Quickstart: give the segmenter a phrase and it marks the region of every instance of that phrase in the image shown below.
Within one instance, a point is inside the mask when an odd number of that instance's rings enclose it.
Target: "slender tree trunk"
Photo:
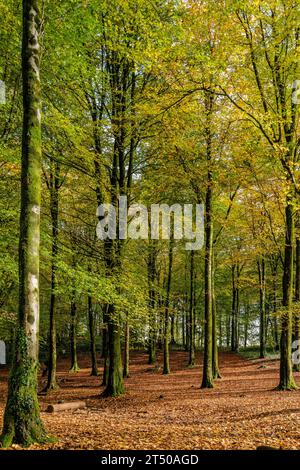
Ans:
[[[217,322],[216,301],[215,296],[214,279],[215,275],[214,262],[214,256],[212,255],[213,256],[212,265],[212,324],[213,339],[212,352],[213,356],[212,361],[212,365],[213,379],[216,379],[221,378],[221,374],[219,368],[218,352],[217,335]]]
[[[205,294],[204,311],[205,317],[204,332],[204,351],[203,374],[201,388],[213,388],[213,293],[212,289],[213,261],[213,182],[212,159],[212,117],[214,98],[213,93],[207,92],[205,95],[206,121],[206,129],[205,127],[206,141],[207,183],[205,199],[205,267],[204,272],[205,282]]]
[[[39,339],[39,255],[40,221],[41,175],[41,113],[40,90],[40,52],[39,39],[41,24],[40,14],[41,0],[23,0],[22,74],[23,78],[23,134],[22,157],[21,186],[21,201],[19,255],[19,304],[18,321],[15,337],[15,349],[8,387],[8,396],[5,410],[3,430],[1,438],[2,447],[10,447],[13,443],[27,446],[35,442],[40,443],[47,441],[47,437],[41,420],[37,392],[37,380]]]
[[[245,314],[244,331],[244,349],[246,349],[247,348],[248,338],[249,319],[249,302],[247,299],[247,303],[245,305]]]
[[[231,325],[232,315],[232,311],[227,313],[226,322],[226,346],[229,350],[231,339]]]
[[[127,319],[125,326],[125,338],[124,351],[123,370],[123,377],[125,378],[129,378],[130,374],[129,373],[129,369],[130,349],[130,329],[128,320]]]
[[[189,351],[190,349],[190,335],[189,316],[189,308],[188,299],[187,302],[186,309],[184,313],[185,331],[185,335],[186,339],[185,344],[185,351]]]
[[[157,332],[157,322],[155,310],[155,295],[154,284],[156,276],[156,253],[155,248],[152,244],[149,246],[148,261],[148,288],[149,302],[148,300],[149,308],[149,345],[148,349],[149,351],[149,355],[148,364],[155,364],[156,360]]]
[[[76,330],[77,324],[77,305],[75,301],[75,296],[74,296],[71,302],[71,307],[70,314],[71,318],[70,327],[70,345],[71,363],[69,372],[71,373],[75,373],[79,371],[78,363],[77,358],[77,334]]]
[[[236,266],[235,262],[232,266],[232,271],[231,269],[232,275],[232,298],[231,319],[231,351],[234,352],[236,351],[235,336],[236,313],[236,273],[235,275],[236,270]]]
[[[294,225],[293,204],[288,198],[285,210],[286,222],[285,246],[284,269],[282,286],[283,288],[283,306],[286,307],[286,312],[282,315],[280,347],[280,381],[278,387],[279,390],[291,390],[297,388],[293,377],[291,356],[292,348],[292,314],[293,292],[293,254],[294,232]]]
[[[169,245],[168,266],[168,272],[167,283],[166,296],[164,318],[164,326],[163,359],[163,374],[170,374],[169,349],[169,321],[170,315],[169,317],[170,301],[171,285],[172,275],[173,261],[174,233],[172,228],[171,233],[172,231]]]
[[[299,236],[297,236],[296,241],[296,269],[295,290],[295,300],[297,303],[300,302],[300,240]],[[300,338],[300,316],[298,313],[295,315],[294,324],[294,340],[299,342]],[[300,364],[293,364],[293,370],[299,372],[300,370]]]
[[[90,342],[91,364],[91,376],[98,376],[97,359],[96,347],[95,336],[95,319],[93,310],[92,299],[92,298],[90,294],[88,297],[88,320],[89,326]]]
[[[232,303],[231,326],[231,352],[238,352],[239,346],[239,280],[241,269],[239,264],[234,263],[232,266]]]
[[[278,262],[278,258],[276,259],[271,259],[270,266],[271,266],[272,282],[272,299],[273,321],[274,336],[275,350],[279,352],[279,335],[278,320],[276,315],[277,307],[277,276]]]
[[[185,307],[184,305],[182,312],[181,322],[182,338],[182,345],[183,349],[185,349],[186,343],[185,326]]]
[[[107,330],[108,326],[108,320],[107,316],[108,304],[106,304],[103,310],[103,318],[102,339],[102,356],[100,356],[104,359],[103,370],[102,381],[101,385],[106,387],[107,383],[108,371],[108,334]]]
[[[171,319],[171,345],[175,345],[176,344],[175,335],[175,316],[174,311],[173,311],[170,317]]]
[[[52,249],[51,272],[51,291],[50,304],[49,327],[49,354],[48,375],[47,384],[44,391],[56,390],[58,387],[56,376],[57,356],[56,333],[56,321],[55,317],[56,303],[56,293],[57,281],[56,277],[57,267],[58,241],[58,230],[59,198],[60,176],[60,164],[56,161],[54,164],[54,170],[51,168],[49,186],[50,192],[50,208],[52,224]]]
[[[236,297],[236,305],[235,320],[236,318],[235,325],[235,329],[234,334],[235,340],[235,352],[239,352],[239,340],[240,326],[239,322],[240,304],[240,291],[239,286],[240,268],[238,264],[237,266],[237,278]]]
[[[263,257],[257,261],[258,269],[260,297],[260,358],[266,358],[266,298],[265,275],[265,262]]]
[[[195,366],[195,332],[194,303],[194,250],[192,250],[190,256],[190,287],[189,310],[189,361],[188,366]]]
[[[219,327],[219,347],[222,348],[223,346],[223,331],[222,316],[220,311],[220,314],[218,315],[219,319],[218,317],[219,323],[218,321]]]
[[[201,388],[213,388],[213,377],[212,362],[213,354],[212,347],[213,349],[212,330],[213,326],[212,297],[212,265],[213,243],[213,233],[212,210],[212,175],[209,169],[208,176],[208,184],[206,192],[205,215],[205,291],[205,319],[204,350],[204,354],[203,375]]]

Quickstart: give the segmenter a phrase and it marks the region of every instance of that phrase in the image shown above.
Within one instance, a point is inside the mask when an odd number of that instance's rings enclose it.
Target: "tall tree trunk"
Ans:
[[[79,371],[78,363],[77,358],[77,305],[75,299],[75,294],[71,301],[70,320],[71,318],[70,325],[70,349],[71,363],[69,372],[71,373],[75,373]]]
[[[260,301],[260,358],[266,358],[266,296],[265,273],[265,261],[263,257],[257,261],[259,281]]]
[[[149,341],[148,348],[149,356],[148,363],[153,365],[156,361],[157,331],[157,321],[155,309],[155,292],[154,285],[156,277],[156,251],[152,241],[150,241],[149,251],[148,256],[148,266],[147,264],[148,272],[148,292],[149,298],[148,302],[149,308]]]
[[[129,369],[130,349],[130,329],[128,320],[127,319],[125,326],[125,334],[124,351],[123,370],[123,377],[125,378],[129,378],[130,374],[129,373]]]
[[[212,300],[212,266],[213,244],[213,233],[212,210],[212,174],[210,170],[208,172],[208,185],[206,191],[205,214],[205,294],[205,321],[204,348],[204,352],[203,375],[201,388],[213,388],[213,376],[212,363],[213,353],[212,349],[213,345],[212,334],[213,323]]]
[[[235,330],[234,334],[235,338],[235,351],[238,352],[239,350],[239,342],[240,324],[239,320],[240,306],[240,290],[239,286],[240,268],[238,264],[237,267],[237,278],[236,297],[236,305],[235,320],[236,318],[235,325]]]
[[[213,339],[212,350],[213,357],[212,360],[212,367],[213,379],[216,379],[221,378],[221,374],[219,368],[218,352],[217,333],[217,317],[216,304],[214,278],[215,278],[214,255],[213,253],[212,268],[212,324]]]
[[[56,303],[56,293],[57,281],[56,277],[57,267],[58,241],[58,223],[60,176],[60,162],[54,162],[54,171],[51,167],[50,174],[49,188],[50,190],[50,208],[52,224],[52,248],[51,271],[51,291],[50,304],[49,327],[49,359],[47,384],[45,388],[45,391],[53,390],[58,388],[56,377],[57,356],[56,333],[56,321],[55,317]]]
[[[171,280],[172,280],[173,257],[174,239],[174,226],[171,230],[171,235],[169,245],[168,266],[168,270],[166,294],[165,306],[164,319],[164,330],[163,353],[163,374],[170,374],[169,349],[169,326],[170,312],[169,314],[170,306]],[[173,221],[171,219],[171,225],[173,225]]]
[[[286,223],[284,267],[283,279],[282,283],[283,291],[283,306],[286,307],[286,312],[282,315],[280,347],[280,381],[278,387],[279,390],[291,390],[297,388],[293,377],[291,356],[292,336],[292,314],[293,292],[293,255],[294,233],[294,222],[293,205],[288,197],[285,210]]]
[[[205,297],[204,308],[205,318],[204,331],[204,356],[203,367],[202,388],[213,388],[213,297],[212,286],[213,264],[213,182],[212,159],[212,118],[214,99],[214,94],[209,91],[205,95],[206,123],[205,129],[206,147],[207,175],[205,201],[205,267],[204,271],[205,283]]]
[[[231,342],[231,326],[232,314],[232,310],[228,312],[226,318],[226,347],[229,349]]]
[[[172,313],[170,317],[171,321],[171,342],[170,340],[171,345],[175,345],[176,344],[175,335],[175,317],[174,308]]]
[[[220,314],[218,316],[219,334],[219,347],[222,348],[223,346],[223,329],[222,316],[220,311]]]
[[[103,309],[103,318],[102,339],[102,354],[101,356],[103,360],[104,358],[103,370],[102,381],[101,385],[106,387],[107,383],[108,371],[108,331],[107,333],[108,324],[107,313],[108,305],[107,303]]]
[[[8,447],[13,443],[27,446],[35,442],[43,443],[47,437],[41,420],[37,392],[37,380],[39,339],[39,255],[40,221],[41,175],[41,113],[40,90],[40,51],[39,40],[41,24],[40,12],[41,0],[23,0],[22,74],[23,78],[23,134],[22,157],[21,188],[20,236],[19,243],[19,309],[15,340],[15,349],[8,387],[8,396],[5,410],[3,430],[1,438],[2,447]]]
[[[273,322],[274,337],[275,349],[277,351],[279,351],[279,341],[278,320],[276,315],[277,307],[277,278],[278,260],[278,256],[276,259],[272,259],[272,257],[270,262],[272,278],[272,303],[273,317],[274,315]]]
[[[295,289],[295,300],[298,304],[300,301],[300,238],[297,234],[296,241],[296,268]],[[294,340],[299,342],[300,338],[300,316],[298,313],[295,315],[294,324]],[[300,370],[300,363],[298,364],[293,364],[293,370],[299,372]]]
[[[109,396],[116,397],[124,393],[123,369],[122,362],[120,317],[116,312],[115,305],[110,303],[107,310],[107,335],[108,343],[106,363],[107,376],[103,379],[106,381],[106,387],[103,393],[104,396]],[[120,270],[121,258],[120,249],[114,240],[110,240],[106,239],[106,257],[107,277],[111,276],[116,270]]]
[[[248,338],[249,319],[249,301],[247,298],[247,301],[244,308],[245,308],[245,313],[244,330],[244,349],[246,349],[247,348]]]
[[[239,279],[241,271],[241,266],[237,263],[232,264],[232,305],[231,328],[231,352],[238,352],[239,346]]]
[[[182,338],[182,345],[183,349],[185,349],[186,343],[185,326],[185,304],[183,307],[181,321]]]
[[[235,262],[232,266],[232,299],[231,320],[231,350],[232,352],[236,352],[236,340],[235,336],[236,330],[236,296],[237,292],[236,285],[236,266]]]
[[[115,315],[115,309],[114,305],[110,304],[108,313],[109,317],[108,326],[108,372],[106,389],[103,393],[104,396],[109,396],[116,397],[124,393],[123,371],[122,368],[121,342],[120,333],[120,327],[117,320],[114,319]]]
[[[91,364],[91,376],[98,376],[97,359],[96,347],[95,336],[95,319],[93,309],[92,299],[91,295],[88,295],[88,321],[90,338],[90,342]]]
[[[195,308],[194,301],[194,250],[192,250],[190,256],[190,286],[189,309],[189,359],[188,366],[195,366],[195,323],[194,306]]]

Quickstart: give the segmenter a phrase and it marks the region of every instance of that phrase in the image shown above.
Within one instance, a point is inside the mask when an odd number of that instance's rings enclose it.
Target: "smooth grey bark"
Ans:
[[[19,300],[18,321],[15,338],[15,351],[8,386],[8,395],[6,404],[1,442],[3,447],[10,447],[13,443],[27,446],[35,442],[40,443],[47,441],[46,433],[41,420],[37,392],[37,382],[39,339],[39,257],[40,231],[41,179],[41,94],[40,71],[40,39],[41,17],[41,0],[23,0],[22,72],[23,84],[23,128],[21,182],[21,199],[19,253]]]

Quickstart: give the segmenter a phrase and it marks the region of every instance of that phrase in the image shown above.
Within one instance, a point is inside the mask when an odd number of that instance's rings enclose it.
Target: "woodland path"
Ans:
[[[88,406],[86,410],[62,412],[54,415],[42,412],[42,416],[48,432],[58,437],[58,442],[42,448],[65,449],[163,449],[255,449],[259,444],[292,449],[300,449],[300,390],[291,392],[279,392],[273,390],[278,380],[278,360],[248,360],[236,355],[228,353],[220,353],[220,367],[223,379],[217,381],[214,390],[200,390],[201,376],[201,355],[197,355],[197,367],[187,368],[187,352],[171,352],[171,375],[163,376],[160,369],[147,365],[147,357],[145,353],[133,352],[131,356],[131,377],[126,380],[127,394],[120,398],[99,398],[100,386],[100,378],[89,376],[88,358],[81,358],[78,363],[82,368],[78,374],[72,376],[66,372],[68,365],[66,361],[59,362],[59,381],[62,388],[48,397],[41,397],[42,411],[49,402],[85,400]],[[0,418],[2,419],[6,391],[7,373],[0,371]],[[300,387],[300,375],[296,374],[298,384]]]

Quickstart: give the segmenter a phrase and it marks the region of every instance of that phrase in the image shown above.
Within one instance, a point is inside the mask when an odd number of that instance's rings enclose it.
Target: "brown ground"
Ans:
[[[161,375],[161,371],[147,365],[147,356],[142,353],[132,353],[131,362],[131,378],[126,381],[126,395],[120,398],[100,398],[100,378],[90,377],[87,358],[79,362],[82,368],[78,374],[72,375],[65,372],[68,363],[59,363],[59,379],[61,383],[61,389],[50,396],[41,397],[42,410],[47,402],[56,403],[60,400],[68,401],[81,399],[87,401],[87,409],[53,414],[42,412],[42,417],[49,433],[58,437],[57,443],[43,448],[60,449],[145,449],[149,450],[190,449],[255,449],[259,444],[292,449],[300,449],[300,391],[288,392],[273,391],[278,381],[278,361],[264,360],[247,360],[232,354],[221,353],[220,364],[223,378],[217,381],[216,387],[212,390],[200,390],[201,370],[200,366],[201,358],[197,357],[198,366],[192,369],[186,368],[187,354],[183,352],[173,352],[171,358],[172,375],[166,376]],[[2,371],[0,375],[0,420],[2,418],[6,389],[6,374]],[[297,381],[300,386],[300,378],[298,373]]]

